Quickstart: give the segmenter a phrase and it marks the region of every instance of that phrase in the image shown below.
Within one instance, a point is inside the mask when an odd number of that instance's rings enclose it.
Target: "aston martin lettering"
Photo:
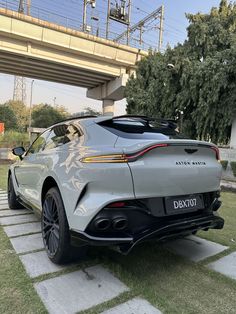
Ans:
[[[206,165],[206,162],[197,161],[197,162],[192,161],[192,165]]]
[[[202,166],[206,165],[206,162],[202,161],[176,161],[176,165],[184,165],[189,166],[187,165],[192,166],[190,165],[197,166]]]

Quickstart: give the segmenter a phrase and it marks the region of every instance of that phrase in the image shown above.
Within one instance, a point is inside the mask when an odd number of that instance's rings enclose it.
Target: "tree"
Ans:
[[[76,117],[77,116],[84,116],[91,115],[98,116],[102,115],[102,113],[91,108],[91,107],[88,107],[84,108],[84,111],[75,113],[72,115]]]
[[[54,124],[67,118],[67,114],[64,112],[62,112],[56,108],[53,107],[47,104],[42,104],[34,106],[32,114],[32,125],[33,127],[46,128]]]
[[[8,105],[13,111],[17,119],[18,131],[22,132],[26,131],[28,126],[29,120],[29,109],[27,108],[25,104],[20,101],[16,101],[10,100],[5,104]]]
[[[8,105],[4,104],[2,105],[0,105],[0,122],[3,122],[5,125],[5,130],[9,130],[12,129],[16,130],[18,128],[16,115],[15,114],[14,112]]]
[[[236,5],[223,0],[218,8],[212,8],[210,14],[187,14],[190,24],[188,28],[188,39],[182,44],[177,45],[174,49],[168,48],[164,54],[153,53],[139,63],[136,78],[132,78],[127,85],[126,92],[129,113],[149,114],[157,117],[180,118],[180,111],[184,112],[184,130],[189,136],[201,139],[211,140],[220,143],[227,143],[229,139],[231,126],[233,117],[236,113],[236,22]],[[173,64],[173,67],[168,67],[168,64]]]
[[[87,107],[84,109],[85,115],[94,115],[99,116],[103,114],[99,111],[95,110],[90,107]]]

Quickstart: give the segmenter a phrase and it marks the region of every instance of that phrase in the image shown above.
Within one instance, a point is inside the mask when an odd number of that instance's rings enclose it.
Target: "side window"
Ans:
[[[71,124],[70,124],[66,126],[68,127],[67,128],[65,136],[65,143],[67,143],[78,139],[82,134],[82,133],[75,125]]]
[[[33,143],[28,150],[26,154],[27,155],[29,155],[41,152],[43,150],[46,143],[46,141],[50,132],[50,130],[48,130],[46,131],[39,136]]]
[[[54,127],[53,127],[45,145],[44,150],[49,150],[60,146],[70,142],[71,141],[79,138],[80,134],[81,135],[79,131],[74,125],[70,124],[69,125],[65,124],[61,124]]]

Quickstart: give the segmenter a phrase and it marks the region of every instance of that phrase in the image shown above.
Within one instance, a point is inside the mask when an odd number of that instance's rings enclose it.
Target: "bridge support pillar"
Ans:
[[[114,115],[114,102],[115,104],[114,100],[106,99],[104,99],[103,102],[103,115]]]
[[[233,121],[231,134],[230,147],[232,148],[236,148],[236,116]]]
[[[100,100],[104,101],[103,102],[103,114],[106,115],[113,115],[114,113],[114,102],[120,100],[121,100],[125,97],[124,95],[125,87],[129,78],[128,74],[124,73],[119,77],[111,81],[91,89],[87,89],[87,97],[90,98]]]

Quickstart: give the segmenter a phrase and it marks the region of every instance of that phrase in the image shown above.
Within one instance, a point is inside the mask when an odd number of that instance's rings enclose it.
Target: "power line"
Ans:
[[[154,20],[159,19],[160,21],[159,27],[156,28],[159,29],[159,33],[158,48],[159,52],[162,46],[163,38],[163,28],[164,12],[164,8],[163,4],[162,6],[150,13],[144,18],[138,22],[129,29],[129,34],[133,33],[138,30],[140,31],[140,44],[142,41],[142,36],[143,32],[145,32],[144,28],[146,24],[153,21]],[[117,37],[116,36],[115,41],[118,41],[122,39],[123,37],[127,35],[127,31],[125,31]]]

